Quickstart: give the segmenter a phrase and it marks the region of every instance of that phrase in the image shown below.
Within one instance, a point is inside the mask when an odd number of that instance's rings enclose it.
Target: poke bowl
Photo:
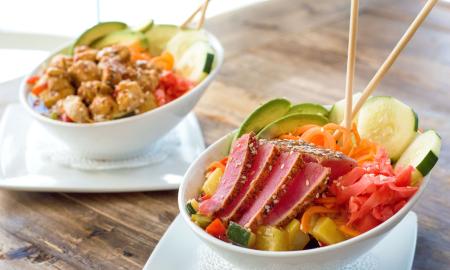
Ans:
[[[246,269],[282,269],[293,266],[297,269],[337,269],[353,261],[370,250],[392,230],[408,213],[421,196],[430,180],[428,175],[438,159],[442,140],[434,130],[419,131],[417,116],[411,108],[392,97],[371,97],[364,105],[350,132],[337,125],[342,119],[344,102],[337,102],[330,110],[318,104],[307,103],[293,106],[286,99],[275,99],[264,104],[248,117],[238,130],[223,137],[209,147],[204,152],[189,168],[179,189],[178,201],[180,212],[184,221],[196,236],[219,255],[234,265]],[[380,127],[365,126],[365,121],[382,125],[390,124],[396,132],[375,132]],[[325,131],[335,138],[336,145],[327,141]],[[344,140],[352,142],[351,148],[345,148]],[[383,120],[373,122],[376,117]]]
[[[132,28],[121,22],[106,22],[100,23],[87,30],[74,41],[56,52],[38,66],[22,81],[19,98],[26,111],[54,137],[73,152],[86,158],[108,160],[128,158],[142,153],[171,130],[190,112],[219,71],[223,61],[223,48],[215,36],[204,30],[185,29],[174,25],[158,25],[152,21],[139,28]]]

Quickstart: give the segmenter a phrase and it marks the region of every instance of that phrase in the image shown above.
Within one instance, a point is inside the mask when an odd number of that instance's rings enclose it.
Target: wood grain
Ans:
[[[279,0],[265,2],[206,21],[206,27],[218,36],[226,49],[226,60],[221,73],[202,98],[195,110],[201,124],[206,143],[210,144],[236,127],[261,102],[277,96],[284,96],[296,102],[308,101],[330,104],[344,97],[349,8],[350,1],[344,0],[306,1]],[[176,191],[114,194],[67,194],[0,191],[0,269],[141,269],[160,238],[177,213]],[[421,118],[421,127],[436,129],[444,139],[440,160],[432,175],[432,181],[415,209],[419,217],[419,230],[414,269],[447,269],[450,264],[450,172],[448,165],[450,161],[450,81],[450,5],[440,3],[434,10],[377,89],[377,94],[396,96],[414,108]],[[383,1],[361,1],[359,23],[357,61],[354,92],[362,90],[423,5],[423,1],[413,0]]]

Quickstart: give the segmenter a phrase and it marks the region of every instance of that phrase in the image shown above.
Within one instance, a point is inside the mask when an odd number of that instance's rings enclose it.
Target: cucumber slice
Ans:
[[[90,45],[95,41],[111,33],[122,30],[127,29],[128,27],[125,23],[119,22],[102,22],[92,27],[87,30],[82,34],[79,37],[74,43],[74,47],[82,45]]]
[[[98,40],[91,45],[94,48],[99,49],[116,44],[124,45],[128,46],[136,42],[139,42],[142,48],[148,48],[148,41],[145,35],[140,32],[137,32],[127,29],[126,30],[118,31],[111,33],[104,37]]]
[[[303,103],[295,105],[294,105],[289,109],[288,114],[300,113],[305,114],[317,114],[321,115],[325,117],[328,117],[329,112],[326,108],[319,104],[309,103]]]
[[[238,245],[245,247],[253,247],[255,243],[256,239],[256,235],[249,230],[243,227],[236,223],[232,222],[230,222],[230,223],[227,230],[227,236],[229,240]]]
[[[345,99],[342,99],[334,104],[331,109],[329,115],[329,121],[333,123],[340,124],[341,124],[344,118],[345,106]],[[361,96],[360,92],[353,94],[353,96],[352,101],[353,105],[359,100]],[[353,121],[357,124],[358,114],[354,119]]]
[[[437,163],[440,152],[441,146],[441,139],[437,133],[433,130],[429,130],[421,134],[418,134],[414,140],[403,153],[400,158],[396,163],[395,167],[405,167],[411,165],[417,170],[413,173],[412,182],[413,185],[418,183],[422,178],[428,174],[435,165]]]
[[[162,25],[154,25],[150,30],[145,32],[145,34],[149,42],[149,51],[151,55],[155,56],[160,55],[165,48],[169,40],[179,31],[179,27],[175,25],[166,25],[160,24]]]
[[[323,116],[315,114],[292,114],[284,117],[271,123],[261,130],[257,135],[260,138],[266,139],[270,139],[278,137],[283,134],[286,134],[293,131],[297,128],[307,124],[313,124],[317,125],[322,126],[328,123],[328,119]]]
[[[393,97],[382,96],[370,97],[361,109],[359,114],[357,127],[361,137],[366,138],[385,147],[390,157],[394,161],[398,159],[414,138],[416,134],[418,121],[417,116],[411,108]]]
[[[145,33],[151,30],[154,24],[154,22],[155,21],[151,20],[149,21],[145,24],[135,29],[136,33],[137,32]]]
[[[177,32],[167,43],[166,50],[170,52],[174,57],[175,63],[183,57],[185,52],[194,44],[200,41],[207,43],[208,42],[208,38],[205,31],[201,30],[193,30],[190,29],[186,30],[182,30]]]
[[[197,83],[204,79],[210,72],[212,70],[214,61],[214,50],[208,43],[204,42],[197,42],[190,47],[183,55],[179,60],[175,62],[175,70],[179,73],[185,78],[193,82]]]
[[[265,103],[259,107],[245,119],[238,131],[236,137],[237,138],[241,137],[244,134],[251,132],[259,133],[264,127],[287,114],[291,105],[291,104],[288,100],[280,98],[271,100]]]
[[[186,205],[186,209],[189,215],[192,215],[197,213],[198,209],[199,206],[197,201],[194,199],[192,199],[188,201]]]

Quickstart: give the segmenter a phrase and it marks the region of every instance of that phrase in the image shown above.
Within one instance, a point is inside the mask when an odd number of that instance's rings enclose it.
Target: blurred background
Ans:
[[[71,37],[75,37],[85,30],[100,21],[122,21],[132,26],[138,26],[147,22],[151,19],[158,23],[180,24],[185,21],[203,1],[197,0],[105,0],[41,0],[37,1],[23,0],[0,0],[0,83],[6,82],[24,74],[37,63],[46,57],[48,51],[68,41]],[[209,3],[207,18],[233,10],[265,0],[216,0]]]
[[[146,22],[151,18],[160,23],[181,23],[204,1],[194,0],[129,0],[125,1],[121,0],[41,0],[37,1],[23,0],[16,0],[12,1],[4,0],[0,0],[0,31],[13,31],[50,34],[68,36],[75,36],[87,28],[100,21],[104,21],[117,20],[126,22],[131,25],[138,25]],[[208,9],[207,17],[209,17],[258,2],[262,2],[264,0],[217,0],[210,2]]]

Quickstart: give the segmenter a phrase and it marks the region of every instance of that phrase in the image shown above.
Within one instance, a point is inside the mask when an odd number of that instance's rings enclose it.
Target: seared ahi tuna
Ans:
[[[263,219],[267,214],[276,200],[283,196],[286,191],[286,186],[293,178],[297,173],[303,164],[300,152],[282,152],[271,167],[269,167],[269,174],[264,181],[262,190],[258,193],[249,208],[241,217],[238,222],[241,225],[253,229],[262,224]]]
[[[268,214],[264,219],[263,224],[265,225],[284,226],[302,210],[304,206],[314,199],[314,197],[321,193],[326,186],[326,184],[330,171],[331,170],[317,163],[306,163],[302,169],[294,178],[291,182],[286,185],[286,193],[278,199]]]
[[[304,162],[316,162],[322,165],[331,169],[330,179],[334,180],[350,171],[357,166],[356,161],[339,152],[328,149],[320,148],[314,145],[301,140],[281,140],[283,139],[267,140],[261,139],[260,143],[266,144],[267,143],[274,144],[280,147],[284,151],[291,151],[298,152],[302,153]]]
[[[219,211],[223,210],[224,206],[230,204],[239,193],[246,182],[249,170],[248,164],[251,164],[253,158],[256,154],[256,148],[257,146],[255,137],[253,133],[249,134],[245,134],[237,140],[235,142],[230,153],[227,165],[217,190],[211,198],[202,202],[199,207],[200,213],[210,216]]]
[[[249,164],[249,170],[246,181],[238,194],[231,203],[225,206],[222,211],[218,212],[217,216],[227,221],[232,218],[234,220],[240,217],[243,211],[247,210],[248,206],[254,200],[256,196],[262,188],[269,173],[274,160],[278,156],[278,151],[276,145],[269,144],[261,145],[257,144],[256,154],[251,164]]]

